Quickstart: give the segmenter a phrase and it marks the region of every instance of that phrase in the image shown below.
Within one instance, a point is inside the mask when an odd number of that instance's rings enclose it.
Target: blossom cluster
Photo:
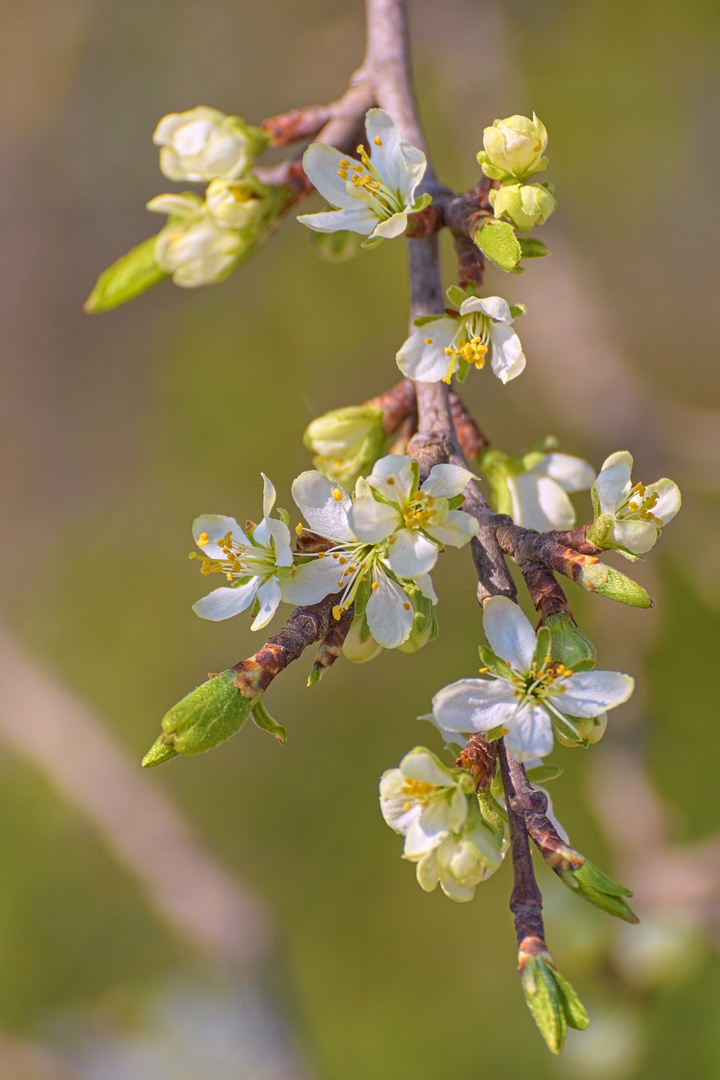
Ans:
[[[478,161],[487,177],[500,182],[500,187],[490,191],[490,198],[496,218],[505,217],[521,232],[529,231],[536,225],[542,225],[557,207],[551,186],[548,182],[527,184],[526,182],[533,174],[544,171],[549,165],[545,152],[548,140],[546,128],[534,113],[532,120],[519,114],[497,121],[483,131],[483,150],[478,155]]]
[[[434,606],[437,600],[430,575],[444,546],[463,547],[478,532],[475,518],[456,507],[472,474],[467,469],[452,465],[435,465],[424,484],[418,483],[418,465],[405,456],[389,455],[377,461],[368,477],[359,479],[352,496],[320,472],[307,470],[292,483],[292,496],[313,534],[328,543],[314,554],[292,553],[287,515],[271,517],[277,495],[270,481],[264,476],[264,516],[259,525],[242,529],[235,519],[220,515],[202,515],[193,524],[193,537],[200,548],[201,572],[206,575],[221,574],[229,582],[194,604],[197,615],[217,622],[255,606],[253,630],[266,626],[282,601],[301,606],[316,603],[328,596],[338,594],[333,613],[337,619],[353,605],[356,617],[365,621],[375,646],[394,649],[406,643],[413,633],[422,596]],[[301,522],[295,531],[301,536],[305,528]]]
[[[260,129],[249,126],[241,118],[228,116],[218,110],[200,106],[188,111],[165,116],[157,126],[152,140],[160,147],[160,169],[167,178],[176,182],[208,182],[204,200],[192,193],[159,195],[146,204],[149,210],[168,215],[168,223],[158,234],[154,248],[156,262],[179,286],[192,287],[217,282],[229,274],[254,245],[259,234],[279,209],[277,190],[263,184],[250,170],[257,155],[267,146],[268,136]]]

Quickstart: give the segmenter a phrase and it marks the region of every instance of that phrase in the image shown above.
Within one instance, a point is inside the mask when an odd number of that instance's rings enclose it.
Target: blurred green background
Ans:
[[[174,186],[160,175],[151,134],[160,116],[204,103],[252,120],[340,95],[364,48],[360,0],[124,0],[5,0],[0,38],[0,143],[4,162],[0,467],[3,622],[26,651],[93,708],[139,764],[167,708],[206,676],[250,654],[261,644],[243,619],[216,625],[197,620],[189,606],[208,587],[188,558],[191,519],[203,511],[251,518],[259,513],[263,469],[288,507],[290,480],[309,463],[300,438],[309,419],[332,407],[360,401],[392,385],[408,316],[404,244],[388,244],[338,268],[320,262],[293,217],[252,262],[221,286],[189,292],[166,283],[119,311],[88,318],[81,307],[99,271],[158,227],[143,205]],[[488,290],[529,305],[520,329],[529,363],[525,375],[505,388],[487,372],[468,381],[466,396],[491,440],[511,452],[550,434],[597,466],[613,450],[629,448],[645,481],[669,474],[683,488],[685,508],[638,576],[659,602],[654,612],[630,611],[568,591],[580,623],[601,648],[601,667],[625,667],[639,678],[648,709],[619,709],[602,748],[554,753],[567,770],[551,792],[573,843],[610,871],[624,858],[602,830],[586,779],[595,754],[594,792],[625,741],[642,751],[670,810],[669,833],[685,843],[712,836],[720,826],[714,795],[720,742],[715,685],[720,608],[720,562],[717,551],[720,439],[717,176],[720,168],[720,9],[714,0],[549,3],[410,0],[420,101],[438,173],[456,189],[474,184],[483,127],[496,117],[535,110],[547,126],[559,210],[543,234],[554,254],[518,278],[488,273]],[[546,1053],[518,991],[507,864],[465,906],[420,891],[377,807],[377,777],[419,741],[440,749],[429,727],[416,721],[440,685],[475,671],[481,628],[468,552],[448,552],[437,572],[441,638],[416,655],[386,655],[365,668],[340,661],[319,687],[305,689],[310,655],[275,682],[266,704],[290,732],[286,750],[254,728],[204,758],[174,762],[148,775],[190,818],[207,850],[262,897],[281,937],[270,997],[280,1001],[310,1076],[335,1080],[406,1080],[417,1075],[588,1076],[664,1078],[720,1075],[720,967],[712,949],[720,927],[712,898],[696,918],[667,979],[620,978],[606,951],[625,948],[609,918],[571,904],[544,866],[538,872],[549,903],[549,945],[598,1021],[556,1062]],[[0,1027],[20,1038],[53,1046],[88,1080],[286,1076],[237,1066],[169,1064],[171,1053],[124,1058],[118,1047],[159,1023],[154,1003],[173,987],[205,978],[203,965],[150,909],[141,887],[114,862],[106,842],[36,768],[0,740]],[[31,728],[38,716],[11,715],[10,723]]]

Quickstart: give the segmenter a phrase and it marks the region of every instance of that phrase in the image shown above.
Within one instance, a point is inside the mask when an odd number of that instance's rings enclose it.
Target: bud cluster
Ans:
[[[496,218],[505,217],[521,232],[528,232],[537,225],[542,225],[555,210],[556,203],[551,185],[547,182],[526,184],[531,176],[546,169],[549,163],[545,153],[547,145],[547,130],[534,112],[532,118],[516,115],[497,121],[483,131],[483,150],[476,155],[485,175],[501,184],[499,188],[491,190],[490,198]]]

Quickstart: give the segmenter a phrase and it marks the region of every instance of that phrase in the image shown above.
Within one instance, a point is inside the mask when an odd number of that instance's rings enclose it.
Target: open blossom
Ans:
[[[600,547],[617,549],[630,557],[643,554],[651,549],[659,537],[661,529],[676,515],[681,505],[681,496],[678,485],[664,477],[652,485],[632,484],[631,474],[633,465],[632,455],[625,450],[608,456],[592,490],[596,513],[595,522],[588,531],[588,538]]]
[[[506,470],[498,483],[499,495],[497,508],[500,513],[510,514],[515,524],[544,533],[552,529],[570,529],[575,523],[575,510],[567,495],[567,491],[583,491],[592,486],[595,479],[595,470],[588,462],[568,454],[525,455],[524,462],[530,466],[521,472],[511,469]],[[492,476],[493,489],[496,482]],[[540,461],[531,462],[540,456]]]
[[[233,518],[220,515],[202,515],[193,522],[193,536],[203,554],[190,557],[202,559],[201,571],[205,576],[221,572],[232,585],[216,589],[193,605],[193,610],[203,618],[214,621],[224,620],[245,610],[257,600],[260,609],[252,624],[253,631],[262,628],[270,621],[281,601],[293,561],[289,529],[284,522],[270,516],[276,499],[276,492],[271,482],[264,475],[263,520],[247,534]]]
[[[516,378],[523,370],[526,362],[519,337],[511,326],[515,317],[522,309],[511,309],[505,300],[499,297],[477,298],[454,288],[448,292],[459,299],[461,295],[466,297],[460,305],[458,317],[446,316],[423,319],[422,324],[405,342],[397,354],[398,367],[406,377],[419,382],[436,382],[441,380],[449,384],[456,369],[461,382],[472,366],[482,370],[487,358],[495,375],[504,383]]]
[[[422,485],[418,485],[418,466],[406,455],[389,455],[377,461],[366,481],[359,479],[351,513],[352,526],[358,538],[375,543],[388,540],[388,565],[399,577],[416,579],[430,572],[436,564],[440,546],[462,547],[477,534],[477,519],[462,511],[450,508],[450,500],[460,495],[473,474],[459,466],[445,464],[435,465]]]
[[[298,221],[319,232],[349,231],[361,234],[376,242],[384,238],[393,238],[406,232],[408,214],[428,204],[429,197],[415,198],[415,192],[425,172],[426,160],[424,153],[401,138],[396,122],[382,109],[375,108],[368,111],[366,118],[367,143],[370,148],[370,156],[361,145],[357,148],[360,161],[342,154],[335,148],[323,143],[313,143],[304,154],[303,165],[308,178],[320,194],[336,209],[322,213],[299,216]]]
[[[153,135],[153,142],[160,147],[160,168],[165,176],[174,181],[209,181],[219,177],[231,178],[241,175],[252,163],[257,152],[268,140],[259,129],[250,128],[238,117],[230,117],[216,109],[199,106],[186,112],[169,114],[161,119]]]
[[[634,681],[630,676],[614,671],[574,671],[560,662],[551,662],[550,656],[538,656],[535,631],[519,607],[506,597],[495,596],[486,603],[483,618],[485,634],[496,659],[488,678],[462,679],[440,690],[432,700],[432,719],[448,741],[457,741],[456,733],[490,732],[493,737],[504,736],[509,750],[520,761],[547,755],[553,748],[553,726],[578,741],[582,738],[573,721],[597,717],[627,700],[633,692]]]
[[[330,594],[341,592],[335,617],[355,602],[358,615],[364,612],[371,635],[384,648],[397,648],[411,636],[416,615],[409,593],[411,583],[433,602],[437,601],[429,574],[442,544],[461,546],[477,532],[477,524],[469,515],[450,509],[449,501],[463,489],[471,475],[467,470],[453,466],[436,466],[420,490],[410,458],[390,456],[379,461],[368,480],[359,479],[354,500],[337,484],[316,471],[305,472],[293,482],[293,498],[313,531],[334,543],[332,548],[296,568],[282,595],[297,604],[312,604]],[[379,503],[373,494],[374,486],[380,493],[391,492],[395,504]]]
[[[466,773],[446,768],[433,753],[422,747],[417,747],[404,757],[398,768],[384,773],[380,783],[380,803],[383,816],[389,826],[405,837],[403,858],[416,863],[417,881],[425,891],[433,891],[438,883],[447,896],[460,902],[472,899],[476,885],[491,875],[502,862],[503,842],[499,834],[481,819],[473,791],[473,782]]]

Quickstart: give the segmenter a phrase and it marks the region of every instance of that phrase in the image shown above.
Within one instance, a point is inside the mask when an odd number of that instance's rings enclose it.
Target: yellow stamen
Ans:
[[[433,344],[433,340],[429,338],[425,337],[427,338],[424,338],[424,343],[429,345],[432,344]]]
[[[332,610],[333,618],[338,622],[341,618],[343,613],[343,609],[340,605],[335,605]]]
[[[406,603],[403,604],[403,607],[406,611],[410,610],[410,604],[406,602]]]
[[[371,587],[373,591],[374,590],[377,590],[379,587],[379,583],[377,582],[373,582]]]
[[[297,536],[301,536],[303,532],[303,527],[302,523],[298,523],[295,528],[295,532]]]
[[[376,136],[373,141],[375,145],[379,147],[382,146],[382,142],[380,136]]]
[[[335,501],[342,501],[343,494],[340,488],[335,488],[332,492],[332,496]]]
[[[204,532],[199,537],[197,541],[198,545],[202,547],[209,543],[209,538],[208,534]]]

